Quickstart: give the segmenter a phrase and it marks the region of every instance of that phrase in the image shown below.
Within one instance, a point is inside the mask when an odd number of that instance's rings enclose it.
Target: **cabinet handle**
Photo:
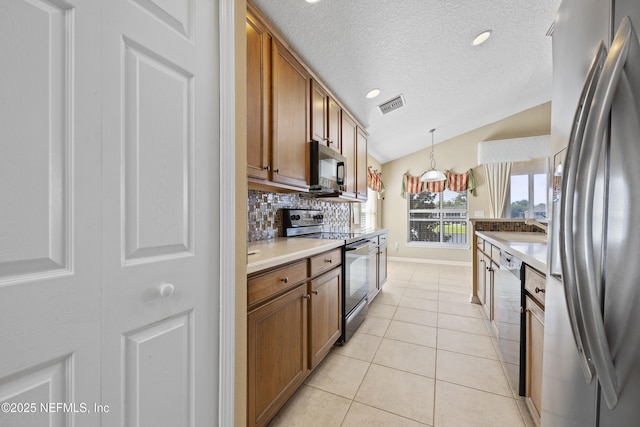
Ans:
[[[305,299],[310,300],[311,296],[312,295],[306,295],[302,297]]]
[[[545,289],[542,289],[538,287],[535,288],[535,293],[545,293]]]
[[[263,170],[269,171],[271,170],[271,166],[265,166],[267,167],[263,167]]]
[[[289,280],[288,277],[285,277],[281,279],[282,282],[287,283],[288,283]]]
[[[275,169],[274,171],[277,175],[279,173],[279,169]]]
[[[318,290],[314,290],[313,293],[313,294],[318,295]]]
[[[332,259],[325,259],[325,261],[324,259],[325,263],[332,263]]]

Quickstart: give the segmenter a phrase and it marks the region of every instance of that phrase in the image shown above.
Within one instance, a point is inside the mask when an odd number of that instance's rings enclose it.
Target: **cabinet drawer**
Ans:
[[[478,237],[477,240],[477,248],[484,252],[485,249],[485,241],[481,238]]]
[[[325,253],[309,258],[309,277],[312,277],[322,272],[330,269],[341,264],[342,254],[342,250],[343,249],[339,248]]]
[[[306,260],[301,260],[292,264],[252,277],[248,279],[248,305],[250,306],[282,291],[305,281],[307,276]]]
[[[491,249],[491,257],[492,261],[496,263],[498,265],[500,265],[500,254],[501,250],[499,248],[488,243],[486,243],[485,248],[485,249],[488,253],[489,249],[488,247],[492,248]]]
[[[542,274],[525,264],[525,289],[536,299],[543,305],[545,304],[546,282],[546,277]]]

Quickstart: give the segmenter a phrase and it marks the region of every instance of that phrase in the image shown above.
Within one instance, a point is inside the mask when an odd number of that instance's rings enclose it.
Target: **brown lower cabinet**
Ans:
[[[303,382],[317,364],[324,358],[341,335],[342,301],[342,285],[341,248],[252,275],[248,278],[248,351],[248,412],[247,425],[252,426],[265,426]],[[305,274],[301,278],[300,273],[303,266]]]
[[[525,398],[531,414],[539,425],[541,410],[542,380],[542,369],[544,341],[544,308],[527,294],[526,299],[526,328],[527,332],[526,353],[526,361]]]

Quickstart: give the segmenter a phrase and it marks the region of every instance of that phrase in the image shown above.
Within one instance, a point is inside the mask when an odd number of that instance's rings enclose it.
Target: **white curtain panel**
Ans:
[[[510,185],[511,168],[512,166],[511,162],[503,162],[501,163],[488,163],[483,165],[488,189],[490,204],[490,217],[495,218],[500,218],[505,209],[506,204],[508,197]]]

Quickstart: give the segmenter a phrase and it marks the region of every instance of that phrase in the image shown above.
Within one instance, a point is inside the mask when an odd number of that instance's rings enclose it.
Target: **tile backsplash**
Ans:
[[[285,208],[300,208],[317,209],[323,211],[325,227],[332,230],[348,230],[351,223],[351,204],[344,202],[336,202],[305,197],[295,193],[273,193],[254,190],[249,190],[247,208],[247,242],[272,238],[281,235],[282,221],[280,209]]]

